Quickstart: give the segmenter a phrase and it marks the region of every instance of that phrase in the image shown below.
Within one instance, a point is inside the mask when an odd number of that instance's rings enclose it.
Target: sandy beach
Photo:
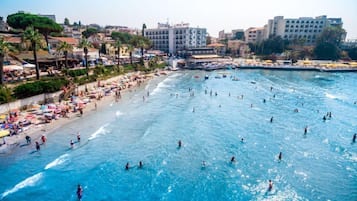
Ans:
[[[95,97],[92,96],[89,101],[85,103],[81,115],[79,110],[73,110],[75,106],[72,101],[67,101],[66,104],[70,105],[71,110],[66,115],[66,117],[61,116],[61,117],[51,120],[50,123],[33,123],[23,129],[24,130],[18,134],[4,137],[1,143],[5,143],[0,146],[0,154],[10,154],[17,149],[26,144],[26,136],[31,136],[31,143],[27,146],[32,146],[35,151],[35,141],[40,142],[43,135],[45,136],[57,129],[64,126],[68,123],[75,121],[81,118],[84,118],[91,113],[97,111],[115,101],[120,102],[121,96],[132,91],[134,89],[145,83],[156,76],[165,76],[169,73],[163,70],[158,72],[149,74],[131,73],[111,78],[107,80],[103,80],[97,83],[87,84],[95,87],[92,88],[88,87],[88,93],[84,89],[88,86],[80,86],[80,90],[77,95],[79,100],[86,99],[95,93]],[[105,86],[110,85],[114,80],[126,80],[121,83],[124,88],[118,89],[121,87],[112,87],[109,92]],[[26,116],[32,113],[29,111],[21,111],[19,116]],[[55,105],[61,105],[57,101]]]

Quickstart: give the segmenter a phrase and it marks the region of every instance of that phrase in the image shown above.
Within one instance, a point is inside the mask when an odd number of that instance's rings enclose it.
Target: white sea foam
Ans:
[[[117,110],[115,114],[116,116],[117,117],[122,116],[124,114],[118,110],[118,112]]]
[[[3,198],[10,194],[14,193],[23,188],[30,186],[34,186],[42,177],[42,172],[39,173],[34,175],[24,180],[17,184],[11,189],[4,192],[1,197]]]
[[[104,134],[105,132],[105,127],[109,125],[107,124],[106,124],[102,126],[91,135],[88,139],[88,140],[92,140],[96,138],[101,134]]]
[[[328,98],[333,99],[337,99],[337,96],[333,95],[334,94],[325,93],[325,96]]]
[[[305,172],[304,172],[295,170],[294,173],[297,175],[302,176],[305,181],[308,176]]]
[[[322,143],[327,144],[329,144],[329,140],[327,138],[323,140]]]
[[[54,160],[54,161],[51,162],[45,166],[45,170],[49,169],[50,168],[54,167],[63,163],[66,161],[69,155],[68,154],[64,154],[62,155]]]
[[[170,78],[167,78],[165,79],[159,83],[156,87],[152,92],[151,95],[154,95],[159,92],[164,88],[167,88],[171,86],[166,83],[170,81]]]

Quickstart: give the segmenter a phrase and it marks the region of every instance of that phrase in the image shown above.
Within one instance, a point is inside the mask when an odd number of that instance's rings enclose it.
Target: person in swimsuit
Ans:
[[[83,190],[80,184],[78,184],[77,188],[77,192],[76,192],[78,200],[81,200],[83,194]]]

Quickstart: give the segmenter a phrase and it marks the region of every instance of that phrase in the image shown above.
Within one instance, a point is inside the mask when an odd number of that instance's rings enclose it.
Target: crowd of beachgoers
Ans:
[[[112,101],[114,99],[117,103],[121,98],[122,92],[129,90],[140,85],[147,80],[155,76],[166,75],[168,73],[164,71],[153,74],[141,74],[140,72],[123,75],[104,81],[99,81],[91,85],[92,87],[87,87],[83,90],[73,92],[69,99],[53,103],[43,104],[36,104],[28,105],[26,110],[21,110],[18,108],[10,110],[7,114],[0,115],[0,122],[1,127],[0,132],[0,137],[2,137],[2,141],[0,143],[0,154],[9,153],[15,148],[24,143],[31,144],[31,142],[40,141],[45,141],[45,134],[76,118],[82,117],[85,113],[98,110],[96,108],[108,103],[106,100]],[[36,144],[34,142],[34,149]]]

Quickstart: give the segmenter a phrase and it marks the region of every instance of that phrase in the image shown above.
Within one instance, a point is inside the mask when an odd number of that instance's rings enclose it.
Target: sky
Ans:
[[[102,26],[109,25],[118,25],[127,26],[131,28],[140,28],[144,22],[148,28],[156,28],[158,22],[168,22],[171,24],[175,24],[183,22],[188,23],[193,27],[207,28],[207,32],[212,36],[217,37],[220,30],[225,30],[225,32],[229,32],[234,29],[246,29],[250,27],[263,27],[271,19],[275,16],[284,16],[284,18],[313,17],[324,15],[328,17],[341,17],[343,21],[343,27],[347,32],[347,39],[357,39],[357,0],[251,0],[244,1],[240,0],[0,0],[0,14],[5,20],[8,15],[19,11],[23,11],[35,14],[55,14],[57,23],[63,23],[65,17],[69,19],[71,23],[81,21],[82,24],[90,24],[94,23]]]

